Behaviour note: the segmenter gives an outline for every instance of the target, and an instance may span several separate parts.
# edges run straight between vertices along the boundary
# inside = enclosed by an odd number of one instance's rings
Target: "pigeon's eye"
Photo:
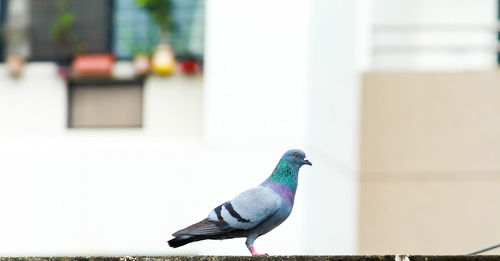
[[[298,158],[299,156],[299,154],[298,153],[294,153],[294,157]]]

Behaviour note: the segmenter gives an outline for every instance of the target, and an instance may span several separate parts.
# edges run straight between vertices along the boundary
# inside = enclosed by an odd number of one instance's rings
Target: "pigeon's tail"
[[[174,238],[168,241],[169,246],[175,248],[185,245],[189,243],[203,240],[208,239],[224,239],[244,236],[244,231],[230,227],[226,222],[222,221],[214,221],[205,219],[173,234]]]
[[[168,241],[168,245],[173,248],[176,248],[190,243],[206,239],[206,237],[198,236],[179,236],[181,237],[176,237]]]

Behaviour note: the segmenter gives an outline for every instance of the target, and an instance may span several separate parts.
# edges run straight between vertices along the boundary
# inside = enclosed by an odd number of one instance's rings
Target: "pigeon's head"
[[[291,149],[293,150],[288,150],[282,157],[283,160],[284,158],[287,162],[298,165],[299,167],[303,165],[308,165],[312,166],[312,164],[309,160],[305,159],[306,157],[305,153],[301,150],[297,149]]]

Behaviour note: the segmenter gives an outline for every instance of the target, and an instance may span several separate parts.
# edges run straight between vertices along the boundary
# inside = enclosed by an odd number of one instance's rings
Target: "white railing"
[[[500,50],[500,45],[497,39],[497,35],[500,30],[500,23],[492,24],[383,24],[373,25],[371,29],[372,35],[371,57],[373,69],[476,69],[491,68],[496,67],[497,54]]]

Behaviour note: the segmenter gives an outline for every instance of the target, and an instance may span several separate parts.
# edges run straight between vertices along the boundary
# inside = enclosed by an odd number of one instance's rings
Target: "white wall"
[[[308,103],[307,140],[315,159],[319,161],[307,183],[308,195],[307,215],[306,219],[308,227],[303,228],[307,236],[304,241],[307,253],[356,254],[357,208],[358,163],[359,88],[358,58],[359,47],[357,42],[358,28],[358,1],[345,1],[317,0],[311,2],[310,15],[308,83],[309,98]],[[320,238],[320,240],[310,240],[314,238]]]
[[[186,77],[180,74],[169,78],[152,77],[147,80],[144,91],[144,126],[140,129],[67,129],[67,90],[63,81],[58,77],[56,65],[49,63],[28,63],[19,79],[9,78],[5,65],[0,66],[0,163],[0,205],[2,213],[0,219],[0,256],[17,255],[37,255],[167,254],[169,250],[166,244],[170,234],[178,228],[174,222],[180,216],[172,214],[185,206],[185,201],[173,199],[188,198],[203,202],[195,192],[207,183],[210,176],[203,175],[189,187],[194,191],[184,196],[186,177],[205,172],[205,167],[216,169],[219,162],[217,158],[226,155],[201,147],[202,85],[203,78],[199,76]]]
[[[22,77],[18,79],[10,78],[5,66],[0,67],[0,139],[5,140],[20,138],[58,136],[63,135],[66,124],[66,92],[63,81],[57,77],[56,66],[51,64],[31,64],[26,66]]]
[[[207,142],[215,144],[233,142],[249,144],[269,142],[287,144],[294,143],[300,145],[304,134],[306,79],[305,70],[307,60],[308,2],[299,0],[249,1],[243,0],[237,1],[225,0],[209,1],[207,2],[206,65],[205,128]]]
[[[382,0],[371,0],[370,4],[372,9],[370,25],[373,31],[369,32],[372,43],[371,68],[377,70],[473,70],[490,69],[496,67],[496,54],[495,49],[497,45],[496,35],[497,9],[497,0],[464,0],[460,1],[448,0],[422,0],[418,1]],[[407,26],[396,29],[388,29],[387,26]],[[380,29],[383,25],[386,29]],[[409,48],[414,50],[403,50]]]
[[[300,182],[294,211],[289,219],[277,229],[257,240],[257,250],[262,245],[281,254],[356,254],[357,200],[358,91],[356,41],[357,30],[356,1],[306,1],[208,1],[207,10],[207,57],[205,109],[205,127],[206,141],[213,146],[236,148],[246,147],[259,149],[259,159],[272,150],[275,155],[289,148],[299,147],[304,149],[315,166],[301,170]]]
[[[235,164],[229,172],[217,171],[212,174],[215,180],[220,180],[214,185],[226,196],[212,202],[223,202],[242,190],[243,186],[233,189],[242,179],[248,188],[262,182],[271,172],[283,152],[291,148],[304,148],[307,105],[306,79],[309,6],[308,2],[295,0],[255,1],[212,0],[207,2],[206,27],[206,83],[204,121],[205,142],[212,148],[229,152],[235,151],[233,156],[246,163],[239,166]],[[294,211],[287,221],[275,230],[255,241],[257,251],[273,254],[297,254],[304,253],[301,229],[307,201],[302,183],[299,187]],[[225,254],[248,254],[242,239],[223,242],[203,242],[186,249],[204,249],[204,253]],[[308,176],[313,169],[305,167],[301,172],[301,176]],[[225,159],[226,164],[232,164]],[[183,219],[189,219],[189,214]]]
[[[66,90],[51,64],[29,64],[20,80],[9,80],[2,66],[0,78],[0,182],[0,199],[3,213],[0,218],[0,255],[159,255],[188,253],[232,255],[249,255],[242,239],[200,242],[177,249],[169,249],[165,243],[173,232],[205,217],[212,208],[241,192],[262,182],[271,172],[282,153],[289,148],[303,148],[314,165],[303,167],[293,214],[281,226],[256,241],[256,250],[273,254],[354,254],[356,229],[357,91],[355,40],[355,5],[349,1],[253,0],[207,0],[205,86],[201,89],[201,78],[192,82],[186,78],[150,78],[146,84],[144,99],[144,127],[140,129],[66,129]]]

